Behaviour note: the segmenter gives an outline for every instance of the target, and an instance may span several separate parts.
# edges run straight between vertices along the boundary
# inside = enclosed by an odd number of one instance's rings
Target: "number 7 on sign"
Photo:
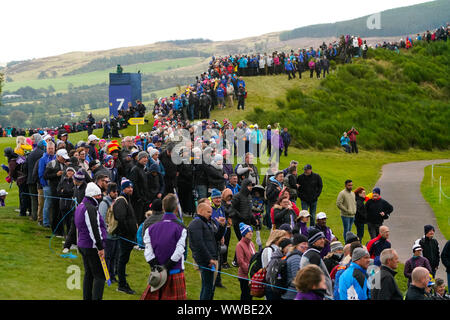
[[[116,101],[121,103],[119,104],[118,109],[119,110],[121,110],[123,105],[125,101],[125,99],[123,98],[117,98]]]

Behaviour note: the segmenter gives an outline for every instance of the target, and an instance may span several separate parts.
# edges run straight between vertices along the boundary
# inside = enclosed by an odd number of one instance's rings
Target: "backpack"
[[[251,279],[250,286],[250,294],[251,296],[260,298],[264,296],[265,292],[265,287],[264,282],[265,284],[266,273],[267,273],[265,268],[261,268],[249,279]]]
[[[261,268],[262,270],[262,254],[264,250],[267,247],[265,247],[254,254],[253,254],[250,260],[248,270],[248,278],[251,279]]]
[[[283,256],[281,252],[274,252],[270,261],[267,267],[266,282],[272,286],[272,291],[276,294],[281,295],[285,293],[288,286],[287,275],[287,269],[286,256]]]
[[[113,233],[117,230],[118,224],[118,222],[114,216],[113,207],[117,200],[121,198],[124,199],[127,204],[129,204],[128,203],[125,197],[121,196],[119,196],[108,208],[106,213],[105,220],[107,227],[107,232],[110,234],[115,234]]]

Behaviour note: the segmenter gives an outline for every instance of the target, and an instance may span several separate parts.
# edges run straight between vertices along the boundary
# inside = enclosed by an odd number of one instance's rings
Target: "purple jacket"
[[[172,274],[184,270],[184,255],[186,247],[187,231],[185,227],[178,221],[174,213],[165,213],[160,221],[147,228],[144,234],[144,238],[145,250],[144,255],[147,263],[156,258],[159,265],[164,265],[170,261]]]
[[[98,202],[94,198],[88,197],[84,197],[83,201],[78,206],[75,212],[74,221],[78,234],[78,239],[77,246],[81,248],[97,248],[97,250],[105,249],[107,236],[106,225],[101,215],[98,211]]]
[[[326,227],[323,229],[316,225],[317,228],[324,233],[325,236],[328,241],[323,248],[320,253],[321,258],[323,258],[331,251],[330,246],[331,241],[334,236],[330,228],[328,227]]]
[[[313,291],[311,291],[306,293],[300,292],[298,292],[294,300],[324,300],[322,296]]]
[[[230,163],[224,163],[223,165],[223,169],[224,173],[225,173],[229,176],[234,173],[233,165]]]

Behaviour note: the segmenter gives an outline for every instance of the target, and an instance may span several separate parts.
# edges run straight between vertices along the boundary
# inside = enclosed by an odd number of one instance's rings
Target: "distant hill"
[[[358,35],[362,37],[376,37],[401,36],[413,34],[436,28],[450,22],[450,0],[437,0],[434,1],[415,5],[382,11],[380,15],[380,29],[368,29],[367,22],[370,16],[366,16],[350,20],[333,23],[321,24],[307,26],[280,33],[280,40],[284,41],[297,38],[306,37],[338,37],[343,34]]]

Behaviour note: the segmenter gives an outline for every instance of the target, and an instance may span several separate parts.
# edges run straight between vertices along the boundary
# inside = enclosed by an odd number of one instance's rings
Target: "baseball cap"
[[[101,140],[95,135],[93,134],[88,136],[88,141],[91,142],[89,141]]]
[[[307,164],[304,166],[304,170],[311,170],[312,168],[313,167],[309,164]]]
[[[309,217],[310,215],[310,214],[308,210],[301,210],[299,214],[299,217]]]
[[[316,218],[317,220],[322,219],[326,219],[327,217],[325,213],[323,212],[319,212]]]
[[[63,149],[59,149],[56,154],[57,156],[61,156],[62,157],[66,160],[68,160],[71,158],[68,155],[67,150]]]
[[[3,196],[8,195],[8,191],[7,193],[6,191],[2,189],[1,191],[0,189],[0,196]]]

